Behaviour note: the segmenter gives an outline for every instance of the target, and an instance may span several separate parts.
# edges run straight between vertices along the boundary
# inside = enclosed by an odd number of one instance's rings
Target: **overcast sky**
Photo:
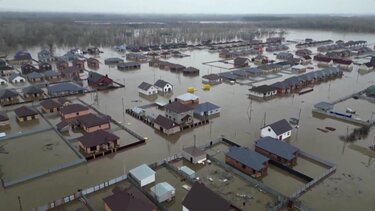
[[[106,13],[145,13],[168,14],[254,14],[374,14],[375,0],[255,0],[164,0],[0,0],[0,11],[38,11],[61,12],[83,12]]]

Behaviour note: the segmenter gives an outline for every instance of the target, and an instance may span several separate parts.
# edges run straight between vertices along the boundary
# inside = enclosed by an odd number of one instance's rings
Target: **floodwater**
[[[355,70],[346,73],[343,78],[317,85],[312,92],[301,96],[295,95],[278,98],[265,102],[251,101],[247,96],[249,86],[222,84],[212,87],[210,91],[202,91],[201,76],[211,72],[227,71],[203,65],[203,62],[219,60],[218,53],[211,53],[203,51],[185,51],[191,56],[180,59],[169,58],[169,61],[201,69],[200,77],[187,77],[167,71],[148,67],[148,64],[143,64],[141,70],[122,72],[102,65],[97,71],[110,77],[121,83],[125,83],[125,88],[103,92],[99,92],[99,101],[96,107],[101,111],[110,115],[115,119],[126,124],[130,128],[143,136],[148,137],[147,144],[52,174],[6,189],[0,189],[0,210],[15,210],[19,209],[18,195],[24,210],[28,210],[32,208],[70,194],[80,189],[89,187],[120,175],[132,168],[143,163],[151,163],[169,156],[181,151],[183,147],[194,145],[194,134],[198,145],[205,144],[211,140],[223,135],[245,146],[253,147],[255,141],[258,137],[266,115],[266,123],[271,123],[283,118],[297,117],[301,108],[300,128],[293,131],[290,143],[309,153],[313,154],[337,164],[337,172],[328,179],[303,195],[300,199],[306,206],[316,210],[375,210],[375,204],[375,172],[374,161],[375,153],[369,150],[368,146],[373,144],[375,132],[371,131],[368,137],[353,144],[344,144],[338,137],[357,127],[356,126],[331,119],[322,119],[313,117],[311,111],[314,104],[320,101],[331,101],[366,88],[375,82],[375,71],[365,75],[361,75]],[[192,130],[188,130],[178,135],[166,137],[157,132],[152,128],[128,115],[123,116],[122,107],[122,98],[126,108],[148,104],[149,100],[139,97],[136,87],[143,81],[151,83],[160,78],[174,84],[174,93],[173,97],[185,93],[187,88],[193,86],[199,90],[194,94],[199,96],[201,102],[209,101],[222,107],[222,111],[220,117],[213,119],[210,124]],[[352,40],[367,40],[370,44],[375,42],[375,34],[340,33],[317,31],[300,31],[292,31],[287,35],[287,39],[303,39],[307,37],[315,39]],[[117,53],[108,48],[103,48],[105,53],[100,56],[101,61],[109,57],[119,57]],[[361,103],[356,107],[356,111],[374,109],[374,105]],[[334,127],[336,131],[325,133],[320,132],[315,128],[327,126]],[[93,103],[91,94],[80,97],[88,103]],[[271,81],[265,81],[255,85],[267,84],[284,79],[278,78]],[[56,54],[61,55],[69,49],[58,49]],[[35,58],[39,49],[29,49]],[[168,101],[165,97],[159,96],[157,101]],[[303,161],[301,164],[297,169],[304,170]],[[311,167],[306,165],[307,173]],[[1,153],[0,157],[9,156]],[[273,182],[286,183],[281,180]]]

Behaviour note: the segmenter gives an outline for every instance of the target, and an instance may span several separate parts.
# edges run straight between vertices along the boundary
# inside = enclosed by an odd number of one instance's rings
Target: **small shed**
[[[203,150],[195,146],[193,146],[191,147],[183,148],[182,154],[184,158],[192,163],[197,164],[195,163],[200,163],[204,162],[207,158],[207,153]]]
[[[190,178],[191,179],[197,178],[196,177],[196,172],[188,167],[187,166],[183,166],[179,168],[179,171],[183,172],[181,173],[183,174]]]
[[[129,173],[132,178],[135,179],[138,184],[142,187],[154,182],[155,182],[155,171],[145,164],[143,164],[131,170],[130,169]]]
[[[151,191],[151,195],[160,203],[164,202],[165,201],[172,201],[175,195],[175,188],[168,183],[167,182],[163,182],[157,184],[150,189]]]

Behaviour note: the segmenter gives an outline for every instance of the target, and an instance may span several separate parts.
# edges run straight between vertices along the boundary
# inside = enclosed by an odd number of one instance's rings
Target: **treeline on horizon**
[[[276,36],[276,31],[289,28],[298,29],[316,29],[361,32],[375,32],[375,17],[354,17],[302,16],[255,16],[215,15],[182,15],[178,16],[168,15],[110,15],[102,14],[30,13],[0,13],[0,51],[6,51],[12,49],[23,49],[36,46],[46,47],[55,46],[75,46],[79,47],[98,46],[111,46],[123,44],[137,46],[178,42],[188,42],[199,43],[207,40],[220,41],[238,39],[248,40],[258,37]],[[199,21],[209,21],[209,23],[199,23]]]

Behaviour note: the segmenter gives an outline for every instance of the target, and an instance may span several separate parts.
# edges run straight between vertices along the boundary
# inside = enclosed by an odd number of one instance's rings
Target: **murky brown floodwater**
[[[375,153],[368,150],[368,146],[373,143],[374,129],[366,140],[361,140],[352,145],[341,142],[338,137],[346,134],[347,127],[352,130],[355,126],[331,119],[320,119],[312,117],[311,109],[316,102],[324,100],[330,101],[363,89],[375,83],[375,72],[364,75],[359,75],[356,70],[346,74],[343,78],[318,85],[313,92],[301,96],[297,95],[274,99],[267,102],[259,102],[253,101],[251,119],[247,114],[250,102],[247,96],[249,86],[223,84],[212,87],[211,91],[202,91],[201,86],[201,76],[210,72],[219,72],[223,70],[202,65],[203,62],[218,60],[218,53],[210,53],[206,51],[186,51],[191,57],[168,60],[180,64],[199,68],[201,72],[200,76],[192,78],[162,70],[151,68],[145,63],[140,70],[124,72],[102,65],[98,72],[106,74],[120,82],[125,82],[126,88],[105,92],[99,92],[99,102],[98,109],[110,115],[118,121],[123,121],[122,108],[122,98],[124,98],[126,108],[147,104],[148,101],[138,96],[137,87],[142,81],[153,83],[157,79],[161,78],[172,83],[175,89],[173,97],[186,92],[187,87],[192,86],[198,89],[196,93],[200,98],[201,102],[209,101],[223,107],[220,117],[213,120],[211,124],[185,132],[179,135],[168,137],[162,136],[153,129],[128,115],[125,115],[125,121],[131,129],[149,138],[147,144],[73,168],[68,169],[6,189],[0,189],[0,210],[19,210],[17,196],[21,196],[22,206],[26,210],[70,194],[81,188],[85,188],[118,176],[141,163],[150,163],[161,159],[180,151],[185,146],[193,145],[193,135],[196,135],[198,144],[203,144],[219,136],[223,135],[245,146],[253,147],[254,142],[260,135],[259,129],[263,124],[264,112],[267,112],[267,124],[282,118],[296,117],[301,109],[300,129],[293,132],[290,142],[305,151],[319,156],[337,164],[338,168],[336,173],[327,180],[302,196],[301,200],[309,207],[315,210],[375,210],[375,175],[374,161]],[[370,44],[375,42],[374,34],[339,33],[315,31],[292,31],[286,38],[291,39],[303,39],[307,37],[317,39],[367,40]],[[358,111],[375,110],[374,104],[362,103],[349,103]],[[105,48],[100,60],[119,55],[110,49]],[[316,128],[326,126],[336,127],[337,131],[326,133],[319,132]],[[14,166],[25,165],[24,157],[14,161]],[[306,172],[311,173],[315,177],[317,170],[306,165]],[[92,103],[92,98],[89,94],[81,98],[87,102]],[[39,49],[30,49],[35,58]],[[303,162],[299,162],[298,170],[304,170]],[[68,49],[58,49],[57,55],[62,54]],[[159,96],[157,100],[168,101],[163,97]],[[275,180],[274,183],[284,183],[284,180]],[[271,84],[270,80],[259,84]],[[142,102],[131,102],[135,100],[142,100]],[[0,161],[2,156],[11,156],[0,154]],[[22,153],[20,150],[13,153]],[[272,81],[283,80],[279,78]]]

